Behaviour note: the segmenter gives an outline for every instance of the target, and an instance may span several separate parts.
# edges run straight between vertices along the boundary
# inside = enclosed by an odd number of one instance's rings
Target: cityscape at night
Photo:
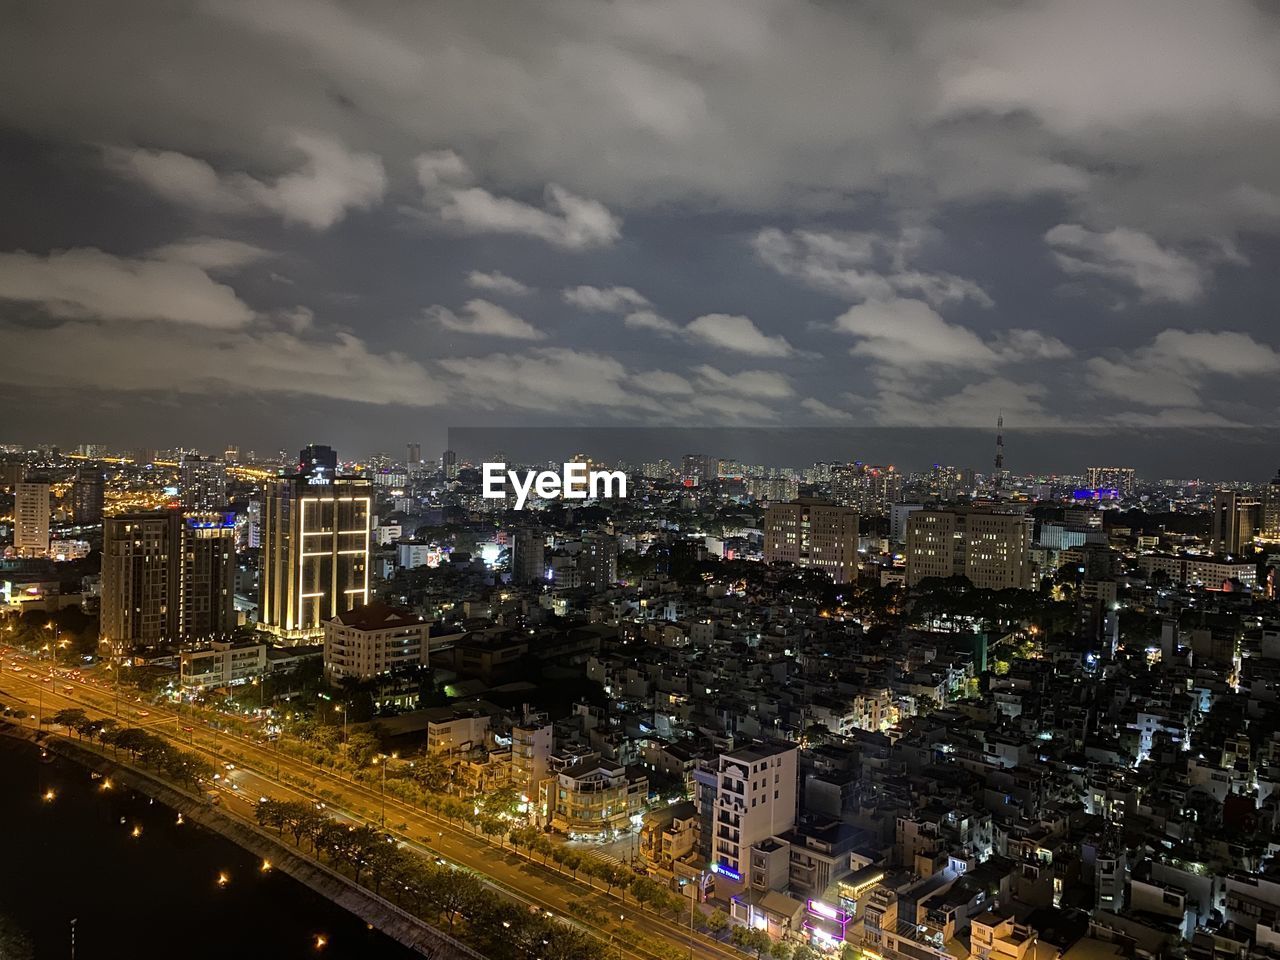
[[[0,837],[0,960],[190,957],[511,960],[1278,960],[1280,940],[1280,9],[1266,0],[543,0],[533,3],[444,0],[18,0],[0,29],[0,407]]]

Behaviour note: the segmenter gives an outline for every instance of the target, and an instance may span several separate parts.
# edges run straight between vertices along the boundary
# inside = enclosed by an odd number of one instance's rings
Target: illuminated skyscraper
[[[235,568],[234,515],[219,513],[184,514],[181,510],[126,514],[107,518],[104,523],[100,639],[116,654],[206,640],[227,634],[235,629],[234,592]]]
[[[350,477],[329,478],[321,472],[277,479],[268,485],[263,509],[260,626],[281,637],[298,641],[315,639],[322,634],[322,622],[369,601],[369,555],[371,540],[371,485],[367,479]]]
[[[1280,469],[1270,482],[1264,494],[1262,517],[1262,535],[1271,540],[1280,540]]]
[[[1121,497],[1127,498],[1134,494],[1136,482],[1136,472],[1134,468],[1128,467],[1091,466],[1087,468],[1087,486],[1091,489],[1114,489],[1119,491]]]
[[[50,540],[50,483],[28,479],[17,484],[15,494],[15,532],[14,547],[19,556],[30,557],[43,556],[48,553]]]
[[[189,512],[209,512],[219,510],[226,506],[227,473],[225,463],[211,458],[203,458],[197,455],[183,456],[179,469],[179,492],[183,508]]]
[[[1217,490],[1214,496],[1211,523],[1211,549],[1217,554],[1236,554],[1252,547],[1253,540],[1262,527],[1264,516],[1263,503],[1256,497],[1243,495],[1233,490]]]

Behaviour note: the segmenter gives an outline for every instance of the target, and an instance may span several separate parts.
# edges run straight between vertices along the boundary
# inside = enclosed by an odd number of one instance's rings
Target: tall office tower
[[[1233,490],[1218,490],[1214,496],[1211,520],[1211,549],[1217,554],[1236,554],[1251,548],[1253,540],[1262,526],[1263,514],[1263,503],[1256,497],[1242,495]]]
[[[858,557],[859,513],[854,509],[811,498],[801,498],[788,503],[771,504],[766,511],[764,527],[764,559],[768,562],[789,562],[801,567],[822,570],[828,573],[836,583],[850,582],[857,578]]]
[[[458,460],[456,452],[452,450],[445,450],[441,457],[441,470],[444,476],[449,479],[456,478],[458,471]]]
[[[75,523],[79,525],[94,525],[102,522],[105,492],[105,482],[102,468],[98,465],[80,467],[76,472],[70,491],[71,512]]]
[[[1034,570],[1030,557],[1034,520],[1019,513],[994,512],[970,509],[942,510],[923,509],[911,513],[907,520],[906,553],[908,586],[914,586],[927,578],[946,578],[959,575],[965,575],[975,587],[989,589],[1032,589]]]
[[[238,463],[240,459],[239,448],[234,446],[229,446],[224,452],[223,458],[226,463],[233,464]]]
[[[312,640],[322,635],[322,622],[368,602],[372,488],[368,479],[351,477],[330,478],[321,472],[276,479],[268,484],[263,512],[262,537],[260,627],[280,637],[297,641]]]
[[[411,470],[420,466],[421,462],[421,444],[417,443],[408,443],[406,446],[406,466]]]
[[[15,494],[15,530],[14,547],[19,556],[28,557],[44,556],[48,553],[50,541],[50,517],[51,511],[50,486],[48,482],[28,479],[17,484]]]
[[[597,591],[604,591],[614,586],[618,580],[617,573],[618,547],[616,538],[601,532],[591,532],[582,537],[583,546],[578,558],[578,568],[580,572],[582,585]]]
[[[182,506],[187,512],[210,512],[220,510],[226,506],[227,475],[225,463],[211,457],[203,458],[197,455],[187,455],[182,458],[179,468],[179,489]]]
[[[311,444],[301,450],[299,456],[299,473],[305,476],[324,479],[332,481],[337,475],[337,452],[327,445]]]
[[[520,528],[515,531],[513,540],[510,572],[512,583],[519,585],[542,584],[546,578],[546,550],[545,535],[539,528]]]
[[[196,642],[226,634],[235,629],[234,592],[235,568],[234,515],[218,513],[185,514],[180,509],[118,515],[104,520],[100,638],[115,655],[173,644]]]
[[[1136,488],[1136,470],[1131,467],[1101,466],[1089,466],[1086,471],[1087,485],[1089,489],[1116,489],[1122,498],[1127,498],[1134,495]]]
[[[758,742],[721,755],[718,759],[712,824],[703,823],[702,829],[711,831],[714,837],[711,865],[713,870],[733,881],[746,884],[751,882],[751,849],[753,845],[790,830],[795,826],[798,788],[798,744],[782,742]]]
[[[1280,469],[1270,482],[1264,494],[1262,518],[1262,535],[1268,539],[1275,540],[1280,539]]]

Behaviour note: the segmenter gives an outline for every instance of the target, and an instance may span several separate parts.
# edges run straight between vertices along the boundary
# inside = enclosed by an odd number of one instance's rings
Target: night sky
[[[993,429],[1000,412],[1009,428],[1060,437],[1016,469],[1073,469],[1092,459],[1091,434],[1148,436],[1152,428],[1196,428],[1181,473],[1201,476],[1215,435],[1251,435],[1278,422],[1280,369],[1280,9],[1249,0],[900,0],[802,3],[797,0],[548,0],[509,2],[19,0],[6,8],[0,55],[0,402],[9,414],[0,441],[280,449],[320,440],[352,455],[444,445],[447,427],[537,424],[896,428],[894,453],[914,426]],[[1280,447],[1254,442],[1245,469],[1274,474]]]

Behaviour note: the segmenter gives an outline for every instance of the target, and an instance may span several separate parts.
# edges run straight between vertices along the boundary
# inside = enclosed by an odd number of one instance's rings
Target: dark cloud
[[[110,425],[73,404],[45,403],[19,427],[31,439],[92,440],[132,423],[138,442],[227,442],[242,428],[228,421],[213,438],[204,405],[268,405],[283,430],[339,400],[359,442],[394,447],[428,409],[433,423],[562,418],[575,422],[840,423],[983,426],[999,413],[1024,426],[1262,425],[1276,421],[1277,285],[1272,272],[1280,229],[1280,20],[1250,0],[1102,0],[854,5],[765,0],[548,0],[544,3],[293,0],[128,0],[108,5],[52,0],[25,6],[0,35],[0,138],[9,162],[0,195],[11,214],[0,225],[0,384],[35,392],[51,359],[63,390],[109,400]],[[187,398],[162,418],[165,397]]]

